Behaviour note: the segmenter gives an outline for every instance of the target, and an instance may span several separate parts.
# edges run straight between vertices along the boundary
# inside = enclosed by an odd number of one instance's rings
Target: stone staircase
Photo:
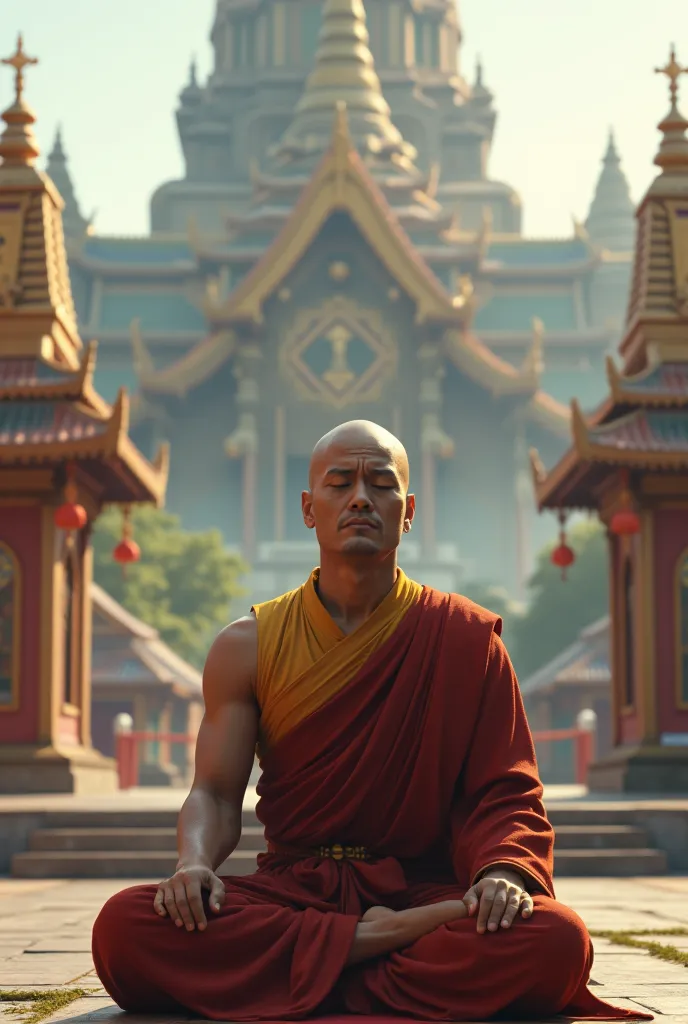
[[[12,876],[26,878],[126,878],[157,879],[173,874],[176,862],[176,811],[126,811],[55,812],[47,814],[41,827],[30,834],[28,851],[15,854],[12,860]],[[556,830],[555,871],[556,876],[619,876],[662,875],[668,870],[665,852],[652,847],[647,832],[633,824],[633,810],[589,809],[579,805],[549,809],[549,816]],[[255,870],[257,853],[265,849],[263,832],[253,811],[244,810],[243,834],[238,848],[219,869],[220,874],[247,875]]]

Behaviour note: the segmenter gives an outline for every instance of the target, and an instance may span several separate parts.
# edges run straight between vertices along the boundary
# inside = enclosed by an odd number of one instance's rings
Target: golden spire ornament
[[[3,58],[0,62],[5,65],[12,67],[15,71],[15,103],[19,103],[22,98],[24,82],[24,69],[28,66],[38,64],[38,58],[28,57],[23,48],[23,35],[20,33],[17,40],[17,46],[15,54],[8,58]]]
[[[15,53],[10,57],[1,59],[0,63],[15,70],[15,97],[13,103],[2,115],[6,128],[0,140],[0,174],[12,173],[15,185],[17,173],[24,178],[27,174],[35,176],[34,164],[39,151],[32,129],[36,119],[34,113],[23,98],[24,78],[24,68],[38,63],[37,58],[29,57],[23,49],[23,36],[19,34]]]
[[[676,57],[675,48],[672,44],[668,63],[663,67],[655,68],[655,72],[665,75],[669,81],[670,95],[670,109],[658,126],[663,137],[654,162],[661,168],[665,175],[685,175],[688,171],[688,140],[686,133],[688,122],[677,107],[678,85],[680,77],[688,72],[688,68],[680,64]]]
[[[672,43],[669,60],[664,67],[655,68],[655,73],[660,73],[665,75],[669,79],[670,85],[670,92],[672,104],[676,103],[678,91],[678,81],[681,75],[688,73],[688,68],[681,65],[676,59],[676,54],[675,47]]]

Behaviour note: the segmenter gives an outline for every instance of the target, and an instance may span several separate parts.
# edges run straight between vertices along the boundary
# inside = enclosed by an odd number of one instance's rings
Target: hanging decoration
[[[629,471],[625,468],[622,472],[622,489],[620,499],[620,506],[611,519],[609,528],[611,533],[623,537],[628,537],[639,533],[641,528],[640,517],[633,508],[630,490]]]
[[[85,508],[77,502],[78,493],[75,481],[76,469],[74,463],[68,463],[66,467],[67,480],[64,489],[65,502],[54,511],[54,522],[57,528],[68,532],[81,530],[86,525],[88,518]]]
[[[128,564],[134,563],[139,561],[141,556],[141,551],[139,545],[132,539],[133,529],[131,522],[131,507],[125,504],[123,511],[122,539],[113,550],[113,560],[121,564],[124,572]]]
[[[559,538],[559,543],[553,550],[551,556],[551,560],[554,565],[561,569],[561,577],[565,582],[567,569],[575,562],[575,554],[573,550],[566,542],[566,534],[565,529],[566,515],[564,511],[560,511],[558,515],[560,525]]]

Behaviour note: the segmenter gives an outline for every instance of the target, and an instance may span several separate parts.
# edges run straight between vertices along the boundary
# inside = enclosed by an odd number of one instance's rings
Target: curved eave
[[[107,410],[111,413],[106,421],[92,410],[84,408],[83,412],[104,426],[100,433],[92,436],[34,443],[10,443],[0,446],[0,465],[27,466],[42,464],[63,464],[68,460],[89,462],[91,474],[99,479],[102,488],[98,498],[104,502],[154,502],[157,506],[163,503],[169,471],[169,450],[167,445],[161,446],[154,462],[150,462],[141,454],[128,436],[129,404],[125,390],[121,389],[115,404]]]
[[[538,390],[533,396],[527,407],[529,418],[557,436],[563,438],[570,438],[571,426],[571,413],[569,408],[542,390]]]
[[[165,368],[140,374],[139,382],[142,392],[149,394],[166,394],[181,397],[205,381],[231,357],[236,348],[236,336],[233,331],[222,330],[214,333],[203,340],[178,361]]]
[[[346,127],[338,117],[331,145],[276,239],[222,305],[207,304],[205,310],[207,318],[216,324],[238,321],[262,322],[262,305],[278,287],[312,243],[328,217],[337,210],[347,212],[369,245],[402,289],[415,301],[417,323],[430,320],[461,323],[465,315],[414,248],[386,200],[352,145]]]
[[[87,345],[82,357],[81,365],[77,371],[65,371],[63,367],[48,361],[48,365],[64,375],[64,379],[40,383],[23,382],[18,384],[0,385],[0,400],[54,401],[59,400],[67,400],[81,403],[91,409],[102,419],[107,419],[111,407],[96,391],[93,385],[93,376],[96,362],[97,344],[94,340]]]
[[[504,397],[510,395],[530,396],[532,409],[541,412],[543,419],[547,417],[559,418],[559,404],[538,389],[538,381],[534,375],[519,370],[495,354],[474,335],[468,331],[453,329],[446,332],[444,349],[447,356],[457,368],[471,379],[480,384],[495,397]]]

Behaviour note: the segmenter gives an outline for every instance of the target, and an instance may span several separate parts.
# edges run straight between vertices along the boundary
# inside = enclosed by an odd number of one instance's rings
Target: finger
[[[523,897],[520,909],[521,917],[526,918],[531,917],[534,912],[534,903],[531,895],[526,893]]]
[[[479,905],[479,898],[476,887],[471,887],[465,894],[463,898],[463,902],[467,909],[469,918],[475,914]]]
[[[497,931],[503,918],[507,906],[509,885],[506,881],[501,880],[497,882],[497,887],[487,924],[487,930],[491,932]]]
[[[155,912],[162,916],[167,916],[167,912],[164,905],[164,890],[162,886],[160,886],[157,891],[154,900],[153,905]]]
[[[204,930],[207,924],[204,906],[203,904],[201,884],[197,878],[185,881],[185,893],[192,921],[193,926],[190,930],[197,925],[200,930]]]
[[[496,883],[486,885],[482,892],[477,922],[477,931],[481,934],[486,931],[487,922],[491,912],[496,892]]]
[[[222,881],[218,876],[212,875],[212,882],[210,894],[210,906],[216,913],[220,910],[225,901],[226,895],[224,883]]]
[[[194,917],[188,903],[185,881],[183,877],[178,877],[174,883],[174,896],[176,905],[184,926],[186,927],[187,931],[191,931],[195,929],[195,922]]]
[[[164,905],[168,915],[179,928],[183,925],[183,921],[176,903],[174,891],[171,884],[167,884],[164,888]]]
[[[513,886],[508,895],[507,903],[501,923],[502,927],[509,928],[513,922],[521,904],[522,900],[522,891]]]

